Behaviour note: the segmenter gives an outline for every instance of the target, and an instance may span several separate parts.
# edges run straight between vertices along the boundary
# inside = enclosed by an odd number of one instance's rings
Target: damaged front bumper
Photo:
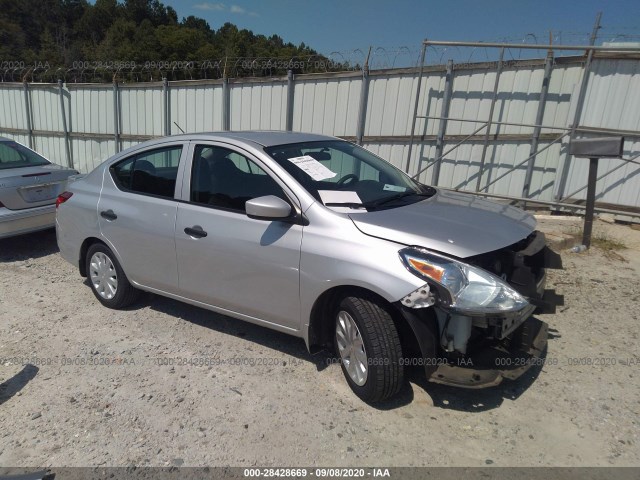
[[[498,385],[504,378],[515,380],[525,373],[531,367],[544,364],[543,356],[546,351],[548,332],[548,324],[533,317],[528,317],[508,338],[508,342],[486,347],[482,351],[454,359],[447,359],[439,364],[435,370],[429,372],[429,381],[442,384],[467,388],[482,388]]]
[[[446,331],[441,330],[430,309],[422,309],[418,310],[405,307],[399,309],[415,335],[423,358],[408,364],[424,366],[427,379],[431,382],[466,388],[483,388],[497,385],[505,379],[515,380],[533,366],[544,364],[544,354],[546,350],[548,334],[548,324],[532,316],[535,306],[531,305],[516,314],[500,319],[496,318],[476,319],[471,322],[486,321],[492,325],[485,328],[476,326],[472,327],[473,334],[464,343],[465,354],[455,349],[457,342],[445,340]],[[453,319],[453,323],[462,318]]]
[[[551,290],[545,289],[547,268],[562,268],[560,257],[547,247],[544,234],[535,232],[526,239],[503,249],[465,260],[500,277],[527,299],[528,305],[520,310],[493,314],[458,312],[437,301],[427,288],[417,290],[400,301],[400,310],[415,334],[422,354],[427,378],[432,382],[468,388],[479,388],[497,385],[505,378],[515,380],[533,366],[544,364],[548,327],[546,323],[531,316],[535,313],[553,313],[557,305],[563,304],[563,298]]]

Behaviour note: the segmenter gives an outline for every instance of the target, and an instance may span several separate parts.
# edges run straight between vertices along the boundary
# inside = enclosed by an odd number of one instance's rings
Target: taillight
[[[65,191],[58,196],[55,203],[56,207],[57,208],[68,200],[73,196],[72,192]]]

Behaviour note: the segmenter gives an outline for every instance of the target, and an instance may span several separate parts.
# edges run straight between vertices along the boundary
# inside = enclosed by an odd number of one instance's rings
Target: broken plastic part
[[[467,350],[467,343],[471,335],[472,323],[472,317],[460,316],[457,315],[452,317],[447,327],[447,331],[445,333],[448,339],[453,340],[453,349],[462,353],[465,354]]]
[[[428,284],[426,284],[421,287],[407,295],[400,302],[405,306],[411,308],[426,308],[431,306],[435,304],[435,299],[432,293]]]

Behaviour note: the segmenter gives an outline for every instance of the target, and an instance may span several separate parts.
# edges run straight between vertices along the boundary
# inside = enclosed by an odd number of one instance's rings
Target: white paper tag
[[[362,202],[358,194],[354,191],[350,191],[322,190],[318,190],[318,195],[319,193],[321,199],[324,204],[333,203],[348,203],[361,204]]]
[[[335,177],[337,174],[326,167],[321,163],[309,155],[304,155],[299,157],[289,158],[288,160],[296,165],[313,179],[317,181]]]
[[[388,191],[401,192],[405,192],[407,189],[404,187],[394,185],[386,184],[385,184],[383,188],[383,190]]]

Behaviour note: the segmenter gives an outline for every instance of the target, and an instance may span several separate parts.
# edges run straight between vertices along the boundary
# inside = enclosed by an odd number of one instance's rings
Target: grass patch
[[[605,234],[592,234],[591,242],[592,246],[595,246],[605,252],[614,252],[627,249],[627,247],[624,243],[609,236]]]
[[[612,237],[605,233],[601,232],[592,232],[591,241],[591,247],[594,247],[598,249],[608,258],[623,261],[627,260],[617,252],[627,249],[627,247],[625,243]],[[581,244],[583,236],[583,227],[574,227],[568,233],[575,236]]]

